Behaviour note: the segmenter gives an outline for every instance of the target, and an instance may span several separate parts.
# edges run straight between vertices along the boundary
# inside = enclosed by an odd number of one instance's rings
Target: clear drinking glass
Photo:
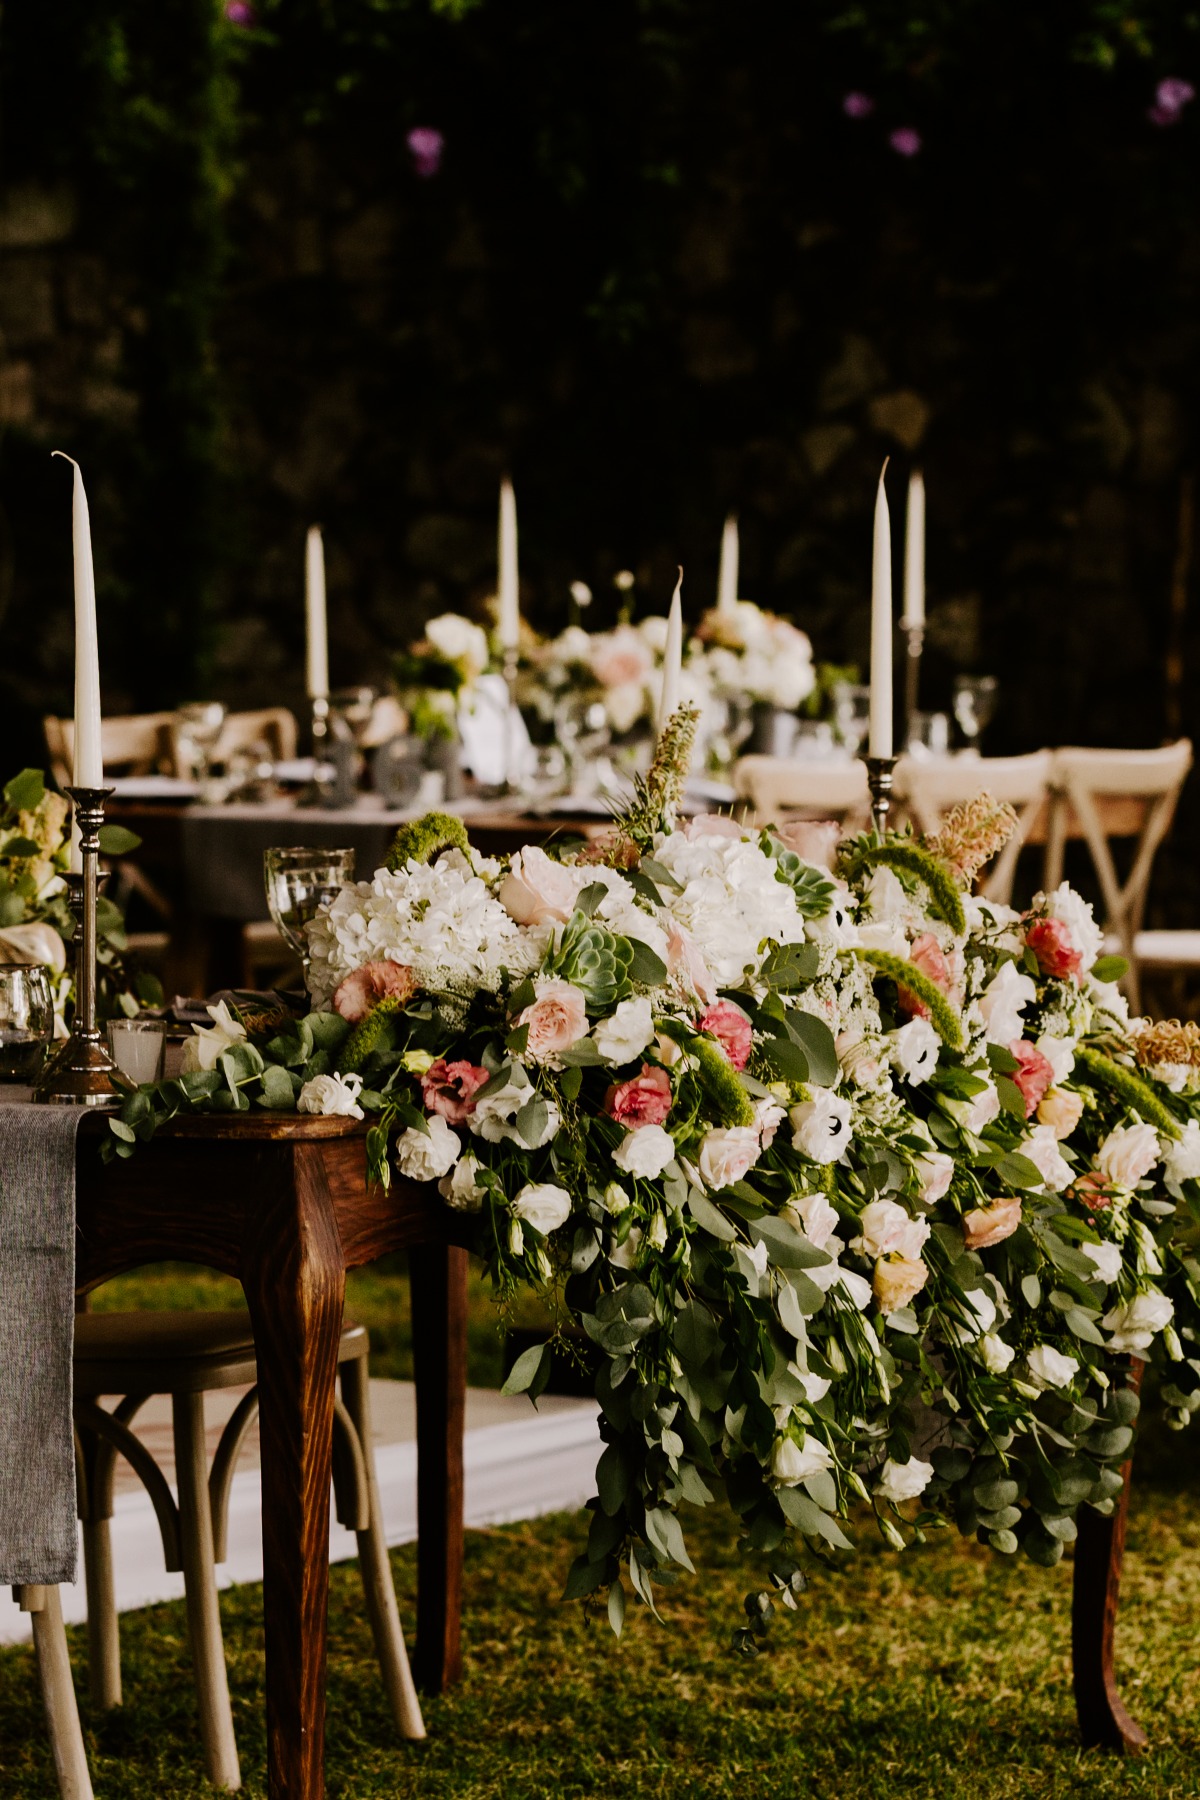
[[[42,966],[0,962],[0,1081],[32,1083],[40,1073],[54,1030],[53,998],[47,972]]]
[[[180,775],[201,783],[205,780],[225,722],[227,709],[221,702],[194,702],[181,705],[174,714],[174,735]]]
[[[955,680],[953,694],[953,710],[956,721],[969,746],[975,747],[995,714],[998,694],[997,678],[990,676],[958,676]]]
[[[869,721],[870,701],[870,689],[867,685],[839,682],[833,685],[832,694],[835,727],[838,737],[853,758],[858,756],[866,739]]]
[[[950,716],[943,712],[916,711],[909,721],[906,748],[909,754],[919,759],[926,759],[947,756],[950,746]]]
[[[307,970],[309,960],[307,927],[321,907],[329,903],[354,876],[355,854],[353,849],[329,849],[317,847],[268,848],[264,854],[264,871],[267,901],[271,917],[283,938],[301,959]]]
[[[118,1069],[137,1085],[155,1082],[162,1078],[167,1024],[164,1019],[136,1017],[132,1018],[119,1017],[108,1020],[106,1028],[109,1050]]]

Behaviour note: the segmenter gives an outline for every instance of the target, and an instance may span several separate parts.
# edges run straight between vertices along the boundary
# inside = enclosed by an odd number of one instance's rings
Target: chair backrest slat
[[[896,783],[901,801],[918,829],[927,836],[937,832],[946,813],[954,806],[971,801],[984,793],[1012,805],[1017,813],[1017,829],[995,861],[980,890],[987,899],[1010,903],[1019,854],[1046,802],[1052,765],[1052,753],[1044,750],[1026,755],[1000,758],[959,757],[927,761],[905,756],[898,767]]]

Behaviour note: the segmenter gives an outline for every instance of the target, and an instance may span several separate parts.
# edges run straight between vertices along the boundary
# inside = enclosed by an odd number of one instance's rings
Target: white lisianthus
[[[1078,1246],[1081,1253],[1093,1264],[1098,1278],[1106,1284],[1111,1284],[1118,1279],[1122,1265],[1122,1256],[1120,1248],[1117,1244],[1107,1241],[1097,1243],[1080,1242]]]
[[[931,1076],[936,1068],[940,1049],[940,1038],[929,1020],[915,1016],[903,1026],[887,1034],[895,1063],[906,1080],[912,1085],[919,1085]]]
[[[233,1017],[226,1002],[222,1001],[205,1008],[214,1024],[210,1027],[193,1027],[193,1036],[185,1041],[181,1068],[184,1074],[213,1070],[222,1054],[236,1044],[246,1041],[247,1033],[241,1022]]]
[[[606,1210],[613,1216],[617,1216],[631,1204],[631,1197],[625,1188],[615,1181],[607,1184],[603,1191],[602,1200]]]
[[[454,1210],[469,1212],[478,1211],[481,1207],[485,1189],[477,1183],[477,1172],[481,1166],[473,1152],[467,1151],[439,1181],[439,1191],[446,1203]]]
[[[963,1297],[966,1307],[972,1316],[959,1318],[947,1322],[944,1327],[944,1334],[948,1341],[963,1345],[970,1344],[990,1332],[997,1319],[997,1309],[992,1297],[983,1289],[974,1289],[966,1292]]]
[[[1069,1383],[1079,1368],[1078,1360],[1043,1343],[1036,1346],[1026,1354],[1026,1366],[1037,1384],[1046,1388],[1060,1388]]]
[[[968,1098],[952,1098],[945,1100],[943,1104],[965,1131],[977,1136],[998,1117],[1001,1109],[998,1091],[992,1081],[986,1080],[982,1090]]]
[[[362,1119],[365,1115],[358,1101],[363,1083],[363,1077],[355,1072],[342,1077],[327,1074],[314,1077],[302,1087],[296,1101],[296,1111],[310,1114],[347,1117]]]
[[[1111,1333],[1110,1348],[1115,1351],[1131,1352],[1139,1355],[1150,1347],[1154,1337],[1166,1328],[1172,1319],[1174,1310],[1172,1301],[1159,1291],[1151,1288],[1135,1296],[1129,1301],[1111,1310],[1101,1321],[1102,1326]]]
[[[632,1225],[622,1244],[615,1245],[609,1252],[608,1260],[613,1266],[629,1270],[636,1267],[639,1257],[640,1248],[644,1235],[640,1226]]]
[[[921,1154],[915,1160],[915,1170],[921,1186],[922,1198],[926,1204],[933,1204],[945,1196],[951,1184],[955,1169],[954,1159],[946,1153],[932,1150]]]
[[[809,1432],[801,1445],[791,1437],[782,1435],[776,1437],[771,1456],[771,1475],[778,1486],[792,1486],[832,1466],[832,1456],[822,1441]]]
[[[647,996],[639,996],[621,1002],[610,1016],[597,1022],[592,1031],[592,1038],[606,1065],[619,1067],[631,1062],[641,1055],[655,1035],[651,1003]]]
[[[873,1293],[871,1282],[856,1272],[842,1267],[836,1255],[832,1254],[832,1246],[839,1241],[835,1239],[825,1246],[831,1257],[830,1262],[804,1270],[805,1276],[826,1294],[838,1287],[859,1312],[864,1311],[871,1304]]]
[[[793,1198],[783,1211],[795,1215],[809,1240],[817,1248],[825,1249],[839,1222],[838,1214],[823,1193],[817,1192]]]
[[[933,1475],[933,1465],[911,1456],[907,1462],[900,1464],[889,1458],[885,1462],[875,1489],[877,1497],[887,1503],[897,1505],[915,1498],[923,1493]]]
[[[427,1181],[443,1177],[459,1158],[462,1142],[440,1114],[431,1114],[428,1119],[428,1131],[424,1132],[414,1127],[407,1128],[399,1137],[396,1146],[396,1161],[401,1174],[414,1181]]]
[[[840,1066],[844,1077],[859,1087],[872,1087],[878,1084],[884,1072],[883,1050],[885,1041],[877,1037],[868,1037],[861,1029],[840,1032],[836,1040],[836,1048]]]
[[[1194,1118],[1188,1120],[1181,1137],[1176,1140],[1163,1138],[1160,1145],[1161,1157],[1168,1188],[1179,1198],[1179,1185],[1184,1181],[1200,1178],[1200,1124]]]
[[[512,1201],[514,1215],[545,1237],[562,1225],[570,1215],[572,1202],[568,1192],[554,1183],[525,1184]]]
[[[919,1260],[931,1229],[928,1219],[911,1217],[902,1206],[888,1199],[880,1199],[867,1204],[860,1216],[860,1235],[851,1241],[851,1248],[872,1260],[897,1254],[911,1261]]]
[[[988,1042],[1006,1046],[1023,1034],[1022,1014],[1025,1007],[1036,999],[1036,985],[1030,976],[1021,972],[1016,963],[1010,960],[1005,962],[985,989],[979,1000],[979,1008],[985,1023],[985,1034]]]
[[[808,1402],[815,1405],[829,1392],[832,1384],[829,1379],[799,1368],[798,1364],[792,1362],[787,1365],[787,1371],[804,1389],[805,1397]]]
[[[786,1109],[772,1095],[754,1102],[754,1128],[758,1134],[761,1147],[765,1150],[770,1147],[774,1140],[779,1125],[786,1116]]]
[[[1019,1150],[1038,1170],[1048,1191],[1062,1192],[1073,1181],[1073,1171],[1060,1152],[1054,1127],[1039,1123],[1019,1146]]]
[[[1072,1072],[1075,1060],[1073,1039],[1042,1032],[1036,1040],[1036,1048],[1049,1062],[1053,1072],[1054,1083],[1059,1084],[1066,1080]]]
[[[509,1082],[477,1103],[467,1122],[471,1131],[491,1144],[509,1140],[524,1149],[541,1148],[555,1136],[561,1124],[561,1116],[555,1102],[547,1095],[542,1096],[547,1109],[547,1117],[535,1144],[528,1145],[514,1122],[516,1115],[530,1099],[534,1091],[531,1085],[519,1085]]]
[[[1012,1347],[996,1334],[987,1332],[980,1337],[975,1348],[988,1371],[995,1374],[1004,1373],[1013,1361],[1015,1353]]]
[[[1116,1127],[1102,1143],[1096,1157],[1096,1168],[1114,1185],[1132,1189],[1158,1163],[1160,1152],[1158,1133],[1153,1126],[1139,1121],[1132,1125]]]
[[[642,1126],[628,1133],[613,1153],[613,1163],[625,1173],[637,1178],[653,1180],[662,1174],[675,1155],[675,1145],[670,1133],[661,1126],[652,1124]]]
[[[850,1140],[852,1132],[852,1106],[846,1098],[824,1087],[811,1092],[811,1097],[793,1107],[789,1115],[793,1130],[793,1147],[814,1161],[824,1165],[840,1160]]]

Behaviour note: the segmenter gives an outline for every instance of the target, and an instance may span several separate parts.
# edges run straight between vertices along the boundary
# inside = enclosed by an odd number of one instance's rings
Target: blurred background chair
[[[760,755],[742,757],[733,770],[733,783],[737,796],[746,806],[754,821],[760,824],[780,823],[791,816],[837,820],[848,832],[862,827],[869,817],[869,798],[865,765],[860,761],[808,763]]]
[[[110,776],[132,776],[169,772],[172,765],[171,735],[175,714],[165,711],[145,714],[108,716],[102,719],[101,744],[105,773]],[[42,719],[52,775],[61,787],[71,782],[74,750],[74,718],[47,715]]]
[[[26,1585],[13,1588],[14,1598],[21,1610],[31,1616],[36,1665],[61,1800],[93,1800],[93,1791],[84,1746],[57,1585]]]
[[[1060,749],[1054,752],[1044,882],[1048,892],[1062,881],[1065,846],[1073,815],[1085,840],[1103,901],[1104,925],[1112,950],[1124,956],[1131,966],[1122,984],[1135,1011],[1140,1009],[1140,967],[1143,959],[1157,968],[1184,968],[1200,965],[1200,931],[1142,933],[1141,926],[1154,858],[1171,825],[1179,795],[1193,761],[1191,740],[1183,739],[1155,750]],[[1112,846],[1120,838],[1130,842],[1128,874],[1120,879]]]
[[[1047,800],[1053,757],[1045,750],[1026,755],[1010,757],[924,759],[903,756],[897,768],[896,787],[902,805],[921,834],[936,834],[946,813],[954,806],[969,802],[983,793],[1014,806],[1018,821],[1017,829],[994,863],[979,888],[983,897],[1010,905],[1019,855]]]

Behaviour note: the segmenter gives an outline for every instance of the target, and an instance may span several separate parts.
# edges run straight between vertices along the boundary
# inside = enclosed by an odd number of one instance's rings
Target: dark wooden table
[[[365,1125],[346,1119],[259,1114],[177,1120],[126,1161],[100,1162],[97,1139],[105,1121],[86,1121],[77,1161],[77,1289],[82,1293],[123,1271],[156,1260],[179,1259],[211,1266],[241,1279],[255,1331],[260,1400],[269,1792],[273,1800],[316,1800],[323,1795],[331,1445],[336,1363],[347,1271],[401,1247],[410,1251],[418,1442],[418,1604],[415,1677],[427,1691],[439,1691],[461,1673],[462,1471],[466,1325],[466,1249],[454,1241],[471,1223],[445,1206],[434,1187],[398,1182],[388,1194],[365,1183]]]

